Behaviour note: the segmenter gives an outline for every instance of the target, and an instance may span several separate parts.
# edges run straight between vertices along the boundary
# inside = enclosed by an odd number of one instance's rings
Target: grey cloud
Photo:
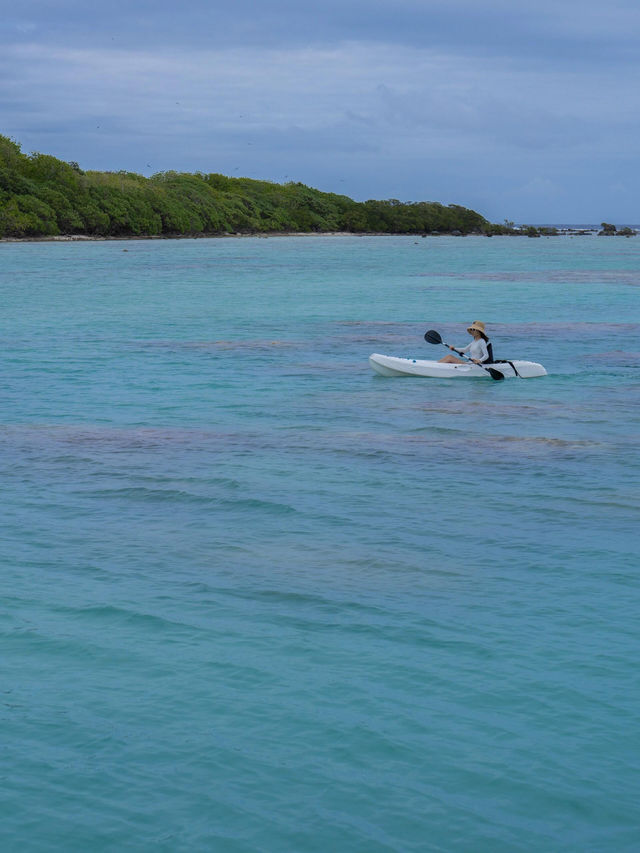
[[[356,40],[287,46],[280,44],[218,48],[192,44],[186,50],[178,37],[170,48],[93,47],[19,40],[0,52],[2,129],[32,149],[44,150],[87,167],[143,170],[150,161],[154,171],[171,168],[234,172],[280,180],[287,174],[303,182],[363,197],[429,198],[485,206],[483,211],[495,218],[518,218],[517,210],[498,211],[500,203],[517,204],[510,187],[521,187],[522,210],[544,198],[584,208],[610,192],[614,184],[638,185],[629,174],[635,163],[639,105],[634,76],[609,63],[543,62],[529,54],[518,57],[497,52],[485,57],[468,50],[466,39],[476,18],[469,3],[451,2],[450,7],[464,17],[456,50],[402,44],[402,28],[368,41]],[[612,39],[628,7],[617,3],[605,38]],[[414,12],[424,24],[424,15],[413,2],[402,0],[399,12],[407,21]],[[581,30],[590,34],[596,25],[595,7],[590,5]],[[488,3],[488,16],[510,15],[504,3]],[[371,8],[373,17],[387,14],[390,4],[380,3]],[[436,33],[443,3],[431,3]],[[347,4],[343,17],[355,14],[356,4]],[[569,27],[566,10],[556,15]],[[537,18],[541,33],[550,24]],[[529,14],[544,14],[548,3]],[[310,22],[302,8],[298,19]],[[158,16],[168,14],[161,4]]]
[[[40,39],[51,45],[136,48],[143,43],[147,48],[262,46],[278,47],[325,46],[345,40],[400,44],[415,47],[463,51],[470,56],[529,56],[560,65],[589,63],[596,56],[616,64],[634,56],[640,27],[640,9],[630,0],[611,0],[606,4],[592,0],[543,0],[527,5],[499,0],[343,0],[324,0],[322,4],[301,3],[297,0],[271,0],[267,3],[240,0],[230,3],[219,0],[193,0],[180,6],[169,0],[135,0],[112,0],[107,4],[88,4],[74,0],[59,0],[55,5],[45,0],[24,0],[15,16],[8,15],[3,30],[11,42],[21,28],[36,28]]]

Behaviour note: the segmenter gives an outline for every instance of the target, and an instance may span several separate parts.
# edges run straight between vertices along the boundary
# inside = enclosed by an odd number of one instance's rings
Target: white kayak
[[[374,353],[369,358],[369,364],[375,372],[383,376],[414,376],[438,378],[491,378],[490,374],[484,368],[472,363],[457,364],[428,360],[401,358]],[[547,375],[545,368],[539,363],[522,360],[513,360],[509,362],[501,362],[485,365],[501,372],[505,378],[513,378],[517,376],[524,378],[530,378]]]

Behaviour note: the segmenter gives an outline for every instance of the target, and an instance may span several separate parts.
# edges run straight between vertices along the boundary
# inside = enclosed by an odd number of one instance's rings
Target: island
[[[404,202],[394,199],[358,202],[346,196],[317,190],[298,182],[281,183],[210,173],[160,172],[149,177],[126,171],[84,171],[77,162],[65,162],[51,155],[36,152],[26,155],[18,142],[0,134],[0,240],[162,238],[323,233],[441,235],[514,235],[534,237],[558,235],[557,229],[532,226],[517,226],[507,220],[502,224],[491,223],[479,213],[463,206],[429,201]]]

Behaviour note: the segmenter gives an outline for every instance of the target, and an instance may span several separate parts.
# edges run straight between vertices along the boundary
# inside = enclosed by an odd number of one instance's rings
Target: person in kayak
[[[485,324],[480,321],[474,321],[467,329],[473,339],[468,345],[461,349],[457,349],[449,345],[449,348],[454,352],[461,354],[468,352],[471,360],[478,364],[489,363],[493,362],[493,357],[491,344],[488,337],[485,332]],[[440,362],[451,363],[466,363],[465,361],[452,355],[448,355],[439,360]]]

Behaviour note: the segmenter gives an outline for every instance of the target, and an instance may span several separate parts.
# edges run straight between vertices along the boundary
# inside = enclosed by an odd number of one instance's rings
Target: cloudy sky
[[[636,0],[542,0],[527,4],[504,0],[275,0],[120,0],[92,5],[83,0],[0,0],[0,132],[17,140],[25,152],[40,151],[80,163],[84,169],[129,170],[148,175],[161,170],[204,171],[281,181],[294,180],[356,198],[397,198],[404,201],[433,200],[473,207],[493,221],[640,224],[638,150],[640,135],[640,3]]]

